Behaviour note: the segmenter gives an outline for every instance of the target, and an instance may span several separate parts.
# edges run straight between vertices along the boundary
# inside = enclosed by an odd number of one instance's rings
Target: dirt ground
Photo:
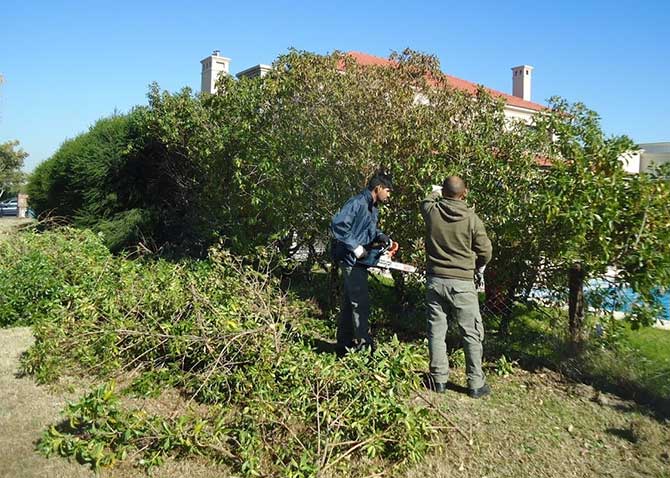
[[[0,236],[4,234],[8,234],[13,232],[17,230],[21,226],[26,225],[35,221],[32,219],[21,218],[9,217],[0,217]]]
[[[73,401],[81,394],[73,392],[69,386],[38,386],[31,377],[18,377],[20,355],[34,342],[30,327],[17,327],[0,330],[0,478],[63,478],[96,477],[95,473],[88,467],[57,457],[47,459],[35,452],[35,445],[48,426],[59,423],[61,412],[68,400]],[[158,470],[153,473],[153,478],[210,478],[230,476],[221,466],[195,459],[169,460]],[[133,478],[146,476],[143,470],[127,466],[121,466],[110,470],[103,470],[98,477]]]
[[[60,411],[66,403],[67,396],[63,394],[54,394],[46,387],[37,386],[31,377],[17,377],[19,356],[32,344],[33,338],[29,327],[22,327],[0,330],[0,478],[28,478],[37,477],[62,478],[91,477],[95,474],[78,464],[72,464],[64,460],[55,459],[47,460],[34,452],[35,443],[44,429],[58,420]]]

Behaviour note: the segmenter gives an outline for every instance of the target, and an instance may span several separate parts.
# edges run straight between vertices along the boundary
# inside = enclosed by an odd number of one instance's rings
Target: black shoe
[[[372,341],[369,342],[363,341],[356,346],[356,351],[363,351],[368,352],[372,355],[374,353],[376,348],[374,342]]]
[[[350,345],[346,346],[341,344],[337,344],[335,348],[336,354],[338,358],[342,358],[346,355],[351,351],[353,350],[353,345]]]
[[[483,386],[477,389],[470,389],[468,393],[469,397],[477,399],[485,396],[490,394],[491,392],[490,386],[488,384],[484,384]]]
[[[434,383],[432,388],[435,393],[442,394],[446,392],[447,388],[447,383],[436,383],[438,382]]]

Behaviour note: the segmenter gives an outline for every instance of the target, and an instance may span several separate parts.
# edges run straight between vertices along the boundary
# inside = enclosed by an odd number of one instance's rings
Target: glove
[[[486,268],[486,266],[480,266],[475,272],[474,280],[476,288],[479,289],[484,285],[484,272]]]
[[[384,245],[386,247],[390,246],[392,242],[390,238],[390,237],[383,233],[380,233],[377,237],[377,241]]]
[[[431,191],[434,192],[439,192],[441,195],[442,191],[442,186],[436,185],[432,185],[431,188],[432,188]]]
[[[355,256],[357,259],[361,259],[368,255],[368,251],[361,245],[360,245],[355,248],[353,252]]]

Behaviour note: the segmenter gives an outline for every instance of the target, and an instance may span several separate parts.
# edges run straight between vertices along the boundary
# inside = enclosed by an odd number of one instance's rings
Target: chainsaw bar
[[[390,269],[397,270],[408,273],[412,273],[416,272],[416,267],[411,265],[393,261],[393,260],[388,257],[389,256],[385,254],[380,257],[378,261],[374,266],[375,267],[383,269]]]

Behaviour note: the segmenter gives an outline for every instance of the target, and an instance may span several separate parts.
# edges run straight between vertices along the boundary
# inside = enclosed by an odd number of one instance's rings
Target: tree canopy
[[[0,199],[3,198],[6,192],[17,192],[25,177],[22,171],[25,159],[28,155],[19,145],[19,141],[10,141],[0,144]]]
[[[267,77],[250,79],[221,78],[216,95],[195,95],[188,89],[169,94],[152,85],[147,106],[139,106],[125,118],[103,120],[88,133],[66,144],[32,176],[33,194],[52,197],[61,212],[83,223],[123,233],[114,242],[126,245],[142,240],[164,249],[199,254],[219,238],[235,252],[251,252],[257,245],[275,244],[290,255],[289,239],[294,238],[317,259],[327,241],[329,219],[347,198],[361,189],[372,172],[381,169],[393,175],[395,186],[392,201],[381,214],[382,228],[401,244],[402,260],[422,264],[424,231],[417,204],[432,186],[453,173],[463,177],[471,190],[468,199],[484,220],[495,247],[494,258],[488,273],[488,280],[511,297],[526,296],[532,288],[564,288],[568,268],[576,262],[582,263],[588,277],[600,277],[610,266],[619,272],[620,279],[651,300],[656,286],[668,284],[668,201],[668,183],[648,174],[628,175],[618,157],[636,146],[628,137],[607,137],[601,129],[598,115],[584,106],[556,98],[528,124],[505,118],[503,101],[492,97],[481,87],[474,95],[450,87],[434,57],[408,50],[391,56],[391,66],[362,66],[344,53],[321,55],[291,50],[277,59]],[[133,217],[136,228],[108,227],[121,217]],[[118,136],[101,134],[116,121]],[[85,148],[106,144],[99,155]],[[537,158],[552,164],[541,168]],[[48,176],[48,184],[36,186]]]

